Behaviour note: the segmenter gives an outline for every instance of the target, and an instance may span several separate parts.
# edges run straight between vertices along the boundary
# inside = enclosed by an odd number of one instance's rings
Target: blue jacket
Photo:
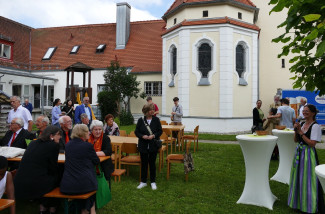
[[[84,104],[77,106],[75,110],[75,123],[77,124],[79,124],[83,123],[81,121],[80,115],[87,112],[85,112],[85,106],[84,105]],[[88,109],[90,113],[89,124],[91,124],[92,120],[92,111],[90,107],[87,107],[86,108],[88,108]]]
[[[32,113],[33,107],[31,103],[28,103],[27,106],[24,102],[22,106],[29,110],[32,115]]]

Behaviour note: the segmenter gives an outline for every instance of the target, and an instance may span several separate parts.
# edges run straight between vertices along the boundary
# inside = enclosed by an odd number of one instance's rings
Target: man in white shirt
[[[302,97],[300,101],[299,116],[298,117],[299,121],[302,120],[304,120],[303,111],[304,107],[307,105],[307,99],[303,97]]]
[[[24,108],[21,104],[20,102],[20,98],[16,96],[12,96],[10,99],[10,104],[13,109],[9,111],[7,123],[8,121],[9,125],[13,119],[16,118],[20,118],[22,119],[24,123],[24,127],[22,127],[30,132],[32,129],[33,122],[32,117],[28,109]]]

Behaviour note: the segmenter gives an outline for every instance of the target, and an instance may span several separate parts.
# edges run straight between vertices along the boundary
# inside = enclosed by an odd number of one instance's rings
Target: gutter
[[[8,75],[18,76],[34,78],[41,79],[52,80],[56,82],[58,81],[58,79],[44,76],[32,74],[29,72],[23,72],[15,71],[7,69],[0,68],[0,73]]]

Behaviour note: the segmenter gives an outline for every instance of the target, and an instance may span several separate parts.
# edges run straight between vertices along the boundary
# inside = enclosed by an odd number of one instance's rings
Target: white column
[[[258,60],[258,34],[256,33],[255,32],[252,36],[253,40],[252,57],[252,107],[253,109],[256,105],[256,102],[258,98]]]
[[[190,100],[189,93],[189,78],[190,68],[189,64],[190,54],[190,30],[182,30],[179,35],[179,58],[178,56],[179,64],[179,69],[178,90],[178,94],[180,101],[180,103],[183,107],[183,115],[185,116],[189,116],[189,98]]]
[[[166,82],[167,76],[167,58],[168,54],[165,52],[167,51],[166,46],[166,38],[163,38],[162,45],[162,79],[162,114],[166,115],[166,88],[168,87],[168,83]]]
[[[233,71],[234,67],[233,64],[234,60],[233,43],[233,29],[229,27],[221,27],[220,30],[220,87],[219,110],[219,117],[232,117],[233,113]]]

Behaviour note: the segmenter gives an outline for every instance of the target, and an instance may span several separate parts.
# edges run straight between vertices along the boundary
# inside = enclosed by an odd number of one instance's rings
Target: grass
[[[274,202],[273,211],[265,208],[250,205],[236,204],[243,190],[245,179],[245,166],[243,156],[239,145],[229,145],[201,143],[199,150],[193,154],[195,166],[195,171],[190,173],[188,182],[184,182],[183,164],[172,164],[170,181],[166,181],[166,164],[161,173],[157,173],[157,181],[158,190],[152,191],[149,186],[141,190],[135,189],[139,182],[138,166],[130,167],[130,176],[122,176],[120,184],[112,181],[112,201],[96,212],[101,214],[112,213],[191,213],[262,213],[260,214],[269,213],[276,214],[280,213],[287,214],[296,212],[287,206],[287,202],[288,186],[278,182],[270,181],[271,192],[280,199]],[[37,213],[38,206],[36,202],[24,202],[24,203],[17,201],[17,213]],[[269,173],[269,177],[274,175],[278,167],[278,161],[271,161]],[[318,150],[320,163],[325,164],[325,150]],[[61,208],[60,213],[63,213]]]
[[[236,135],[229,135],[211,134],[205,134],[199,133],[199,140],[207,140],[224,141],[236,141]],[[135,126],[137,125],[130,125],[128,126],[120,126],[120,130],[126,130],[128,135],[130,132],[135,130]],[[192,133],[184,133],[187,134],[194,134]]]

